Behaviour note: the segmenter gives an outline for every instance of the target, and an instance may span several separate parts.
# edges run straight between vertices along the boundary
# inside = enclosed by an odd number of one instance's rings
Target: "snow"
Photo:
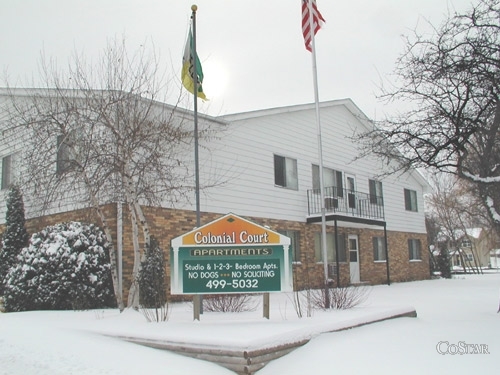
[[[493,198],[488,196],[487,198],[486,196],[486,204],[490,211],[492,217],[495,222],[500,222],[500,213],[497,212],[495,206],[495,202]]]
[[[299,319],[294,311],[292,295],[271,294],[271,316],[269,320],[262,318],[261,307],[252,312],[238,313],[204,313],[199,321],[193,321],[192,306],[188,303],[172,304],[168,322],[148,323],[140,312],[127,310],[120,314],[117,310],[63,311],[43,311],[0,314],[0,375],[27,374],[118,374],[122,375],[144,373],[221,375],[234,373],[216,364],[126,342],[111,336],[130,336],[233,348],[251,348],[266,347],[311,337],[309,343],[270,363],[256,374],[260,375],[277,374],[395,374],[451,373],[455,374],[488,373],[495,371],[500,363],[500,316],[497,312],[499,304],[500,271],[482,275],[459,275],[450,280],[442,279],[384,285],[372,287],[369,297],[362,305],[343,311],[315,311],[312,317]],[[389,314],[407,311],[413,307],[417,310],[418,318],[397,318],[338,332],[323,333],[375,320]],[[461,347],[480,349],[483,353],[440,354],[437,349],[454,351]]]
[[[455,232],[454,233],[456,238],[460,238],[464,236],[465,234],[470,237],[477,239],[481,236],[482,228],[466,228],[465,231],[460,229],[455,230]]]

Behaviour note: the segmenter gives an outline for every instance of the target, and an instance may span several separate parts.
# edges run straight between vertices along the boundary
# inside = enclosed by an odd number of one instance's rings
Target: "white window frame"
[[[80,162],[80,154],[82,146],[83,130],[82,128],[77,128],[72,130],[71,130],[65,134],[58,135],[56,139],[57,143],[56,162],[56,174],[60,175],[76,169]]]
[[[75,152],[73,143],[71,135],[58,135],[57,138],[56,166],[56,174],[61,175],[73,169],[75,161]]]
[[[291,242],[290,246],[292,251],[292,261],[295,263],[300,263],[300,255],[301,257],[300,250],[300,231],[294,230],[278,230],[278,234],[279,233],[290,238]]]
[[[331,193],[336,197],[344,197],[343,186],[343,172],[331,168],[323,167],[324,188],[327,192],[329,188],[333,189]],[[320,185],[319,166],[315,164],[312,164],[312,181],[313,189],[319,191]]]
[[[372,179],[369,179],[369,187],[370,203],[373,204],[380,206],[383,206],[383,186],[381,181]]]
[[[16,178],[18,177],[18,173],[17,169],[19,160],[19,153],[11,153],[1,158],[2,166],[2,172],[0,184],[0,190],[8,190],[12,184],[16,182]]]
[[[463,241],[462,239],[461,247],[467,248],[471,248],[472,246],[472,241],[471,243],[470,239],[464,239]]]
[[[327,247],[327,263],[336,263],[336,256],[337,252],[335,249],[335,234],[330,232],[326,233]],[[323,253],[321,250],[321,232],[316,232],[314,237],[315,253],[315,259],[317,263],[323,263]],[[342,250],[341,255],[339,258],[339,263],[347,263],[347,249],[346,238],[345,234],[339,233],[339,248]]]
[[[298,179],[297,160],[292,158],[286,157],[280,155],[274,154],[274,176],[275,186],[277,186],[295,190],[298,190]],[[277,168],[280,167],[278,160],[283,166],[281,171]]]
[[[374,262],[387,262],[386,255],[385,242],[385,238],[380,236],[374,236],[376,237],[372,237],[373,251]]]
[[[11,155],[7,155],[2,158],[2,167],[1,186],[1,190],[8,190],[12,183],[12,155],[10,154]]]
[[[405,210],[413,212],[418,212],[417,192],[414,190],[404,188]]]
[[[409,260],[412,261],[421,261],[422,259],[422,248],[420,239],[408,239]]]

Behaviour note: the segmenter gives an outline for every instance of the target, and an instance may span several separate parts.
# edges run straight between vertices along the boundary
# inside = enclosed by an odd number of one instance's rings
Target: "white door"
[[[355,284],[360,282],[359,254],[358,243],[358,235],[348,235],[349,253],[350,277],[351,284]]]

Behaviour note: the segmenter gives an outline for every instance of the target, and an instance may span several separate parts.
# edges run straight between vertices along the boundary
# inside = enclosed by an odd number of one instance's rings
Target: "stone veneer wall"
[[[391,282],[397,282],[426,279],[430,277],[426,234],[405,233],[388,231],[388,240],[390,275]],[[294,285],[296,289],[313,288],[321,287],[324,282],[323,263],[315,261],[314,240],[315,233],[321,232],[321,226],[292,221],[245,217],[260,225],[269,227],[273,230],[294,230],[300,232],[300,262],[294,263]],[[170,241],[174,238],[194,229],[196,225],[196,219],[195,212],[186,210],[176,210],[157,207],[143,207],[150,226],[150,233],[158,239],[160,245],[165,251],[167,266],[167,283],[169,283],[170,273],[169,257]],[[386,262],[373,262],[373,252],[372,237],[384,235],[383,231],[376,227],[362,228],[349,228],[338,226],[338,234],[358,234],[360,271],[361,281],[370,284],[382,284],[387,282]],[[27,220],[27,228],[30,234],[48,225],[71,220],[90,222],[100,225],[100,221],[91,209],[87,209],[46,216]],[[123,205],[123,295],[125,303],[131,283],[132,270],[134,261],[130,218],[127,207]],[[117,204],[108,204],[102,208],[106,215],[116,246]],[[418,261],[410,261],[407,242],[409,238],[420,239],[422,260]],[[340,286],[348,285],[350,281],[349,268],[349,263],[340,263]],[[221,214],[201,213],[201,220],[202,225],[219,218]],[[143,247],[143,234],[139,232],[141,251]],[[327,225],[327,232],[334,232],[334,227]],[[333,280],[335,286],[337,279],[334,275]]]

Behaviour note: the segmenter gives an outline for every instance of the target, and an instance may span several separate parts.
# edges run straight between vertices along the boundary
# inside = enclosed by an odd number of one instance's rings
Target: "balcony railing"
[[[324,187],[325,210],[326,214],[333,213],[355,217],[374,219],[385,219],[383,197],[345,189],[341,189],[336,187]],[[309,216],[321,214],[322,205],[321,202],[320,189],[307,190],[308,200],[308,212]]]

